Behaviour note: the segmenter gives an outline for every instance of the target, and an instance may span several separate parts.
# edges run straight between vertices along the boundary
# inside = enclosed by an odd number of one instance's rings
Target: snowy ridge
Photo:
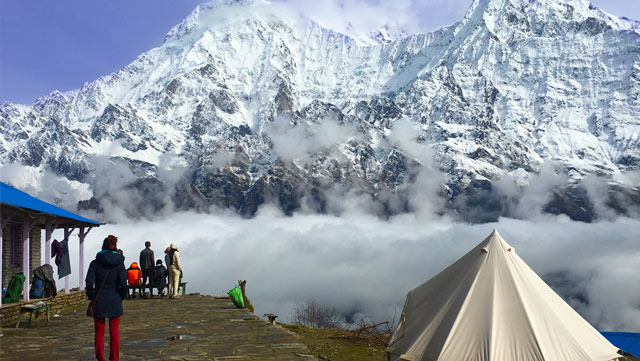
[[[288,213],[301,209],[323,212],[334,211],[330,203],[336,192],[354,189],[380,202],[386,214],[413,210],[410,194],[427,169],[442,171],[444,187],[435,186],[424,192],[448,198],[454,211],[471,220],[486,220],[501,215],[518,216],[517,212],[501,203],[500,199],[514,196],[498,187],[509,179],[523,190],[551,164],[554,172],[567,178],[548,187],[545,211],[567,213],[577,219],[591,220],[598,205],[584,180],[594,175],[608,183],[613,202],[604,202],[620,213],[630,212],[638,197],[632,175],[640,166],[640,38],[638,22],[609,15],[583,0],[476,0],[460,22],[432,33],[404,36],[397,41],[387,28],[368,34],[378,39],[367,43],[328,29],[266,1],[221,1],[199,6],[167,35],[162,45],[145,53],[124,68],[68,93],[53,92],[29,106],[6,103],[0,107],[0,163],[18,163],[48,169],[63,177],[91,185],[95,195],[114,201],[114,190],[97,182],[95,173],[107,164],[121,165],[136,177],[124,177],[120,186],[137,190],[144,201],[150,199],[155,211],[165,206],[168,198],[175,207],[206,209],[211,205],[229,207],[249,216],[264,202],[275,202]],[[497,199],[489,209],[471,210],[484,199]],[[182,169],[179,175],[166,178],[167,169]]]

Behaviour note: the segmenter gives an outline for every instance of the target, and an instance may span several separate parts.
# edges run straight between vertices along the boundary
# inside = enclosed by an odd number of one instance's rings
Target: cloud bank
[[[335,306],[347,323],[363,318],[378,320],[391,320],[400,313],[407,292],[435,275],[467,252],[496,228],[538,275],[542,277],[585,318],[600,330],[640,331],[640,288],[632,286],[640,283],[640,244],[637,237],[640,221],[625,219],[588,224],[570,221],[565,217],[549,217],[535,221],[503,219],[496,223],[477,225],[460,224],[440,219],[427,221],[415,214],[407,214],[384,220],[368,215],[356,214],[339,217],[327,215],[298,215],[287,217],[274,207],[264,206],[254,219],[245,219],[227,214],[210,215],[190,213],[177,213],[164,219],[107,225],[92,231],[86,244],[87,266],[101,245],[101,240],[108,234],[117,234],[128,264],[137,260],[146,240],[151,240],[157,258],[161,258],[163,249],[172,241],[178,244],[190,292],[224,295],[238,279],[248,279],[247,292],[258,314],[274,312],[284,321],[289,320],[296,302],[314,298],[321,304]],[[73,267],[77,264],[77,236],[71,239]]]

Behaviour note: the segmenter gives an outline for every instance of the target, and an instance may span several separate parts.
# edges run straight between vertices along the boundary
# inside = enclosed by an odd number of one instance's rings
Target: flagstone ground
[[[269,360],[298,361],[315,360],[298,335],[277,325],[272,325],[244,309],[237,309],[229,299],[198,295],[190,295],[174,300],[163,298],[125,300],[124,305],[125,314],[121,318],[120,335],[121,360],[238,360],[265,361]],[[4,361],[43,360],[95,360],[93,342],[94,332],[92,319],[85,316],[83,308],[61,313],[59,317],[54,317],[47,323],[46,316],[33,322],[32,328],[20,328],[6,327],[1,329],[0,346],[0,359]],[[105,346],[108,351],[108,336],[105,336]]]

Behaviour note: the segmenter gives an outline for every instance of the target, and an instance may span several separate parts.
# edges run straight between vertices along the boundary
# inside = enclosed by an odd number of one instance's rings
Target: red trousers
[[[119,332],[120,316],[112,318],[109,318],[110,350],[109,359],[111,361],[115,361],[119,360]],[[97,361],[105,361],[104,354],[104,346],[105,324],[105,318],[94,318],[95,332],[95,350]]]

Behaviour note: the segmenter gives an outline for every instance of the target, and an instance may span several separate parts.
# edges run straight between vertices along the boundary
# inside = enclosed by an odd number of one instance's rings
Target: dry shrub
[[[341,328],[341,317],[334,307],[324,306],[317,303],[317,301],[312,299],[305,302],[297,302],[295,308],[291,323],[314,328]]]

